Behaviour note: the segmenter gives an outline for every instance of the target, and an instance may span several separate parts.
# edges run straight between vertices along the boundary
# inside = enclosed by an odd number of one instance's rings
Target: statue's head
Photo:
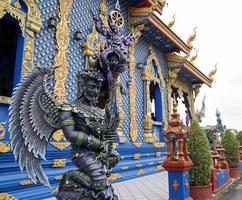
[[[78,74],[78,85],[79,95],[78,93],[79,98],[80,98],[87,103],[92,105],[97,103],[100,91],[104,78],[101,72],[96,70],[86,70]]]

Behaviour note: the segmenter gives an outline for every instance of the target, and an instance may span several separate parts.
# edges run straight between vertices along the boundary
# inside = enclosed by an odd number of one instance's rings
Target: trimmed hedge
[[[208,185],[210,184],[211,172],[211,153],[209,144],[205,131],[202,129],[197,121],[193,121],[190,128],[189,138],[188,145],[189,156],[193,163],[193,167],[189,170],[190,181],[190,185],[197,186]]]
[[[239,143],[234,135],[230,130],[226,130],[226,131],[222,139],[222,144],[225,151],[224,150],[226,160],[228,163],[230,168],[235,168],[239,167]]]
[[[240,131],[236,136],[236,138],[239,142],[240,146],[242,146],[242,131]]]

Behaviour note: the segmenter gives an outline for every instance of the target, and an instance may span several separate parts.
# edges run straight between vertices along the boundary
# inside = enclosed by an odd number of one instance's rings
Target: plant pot
[[[229,168],[229,172],[230,178],[239,178],[240,176],[240,168],[238,167],[236,168]]]
[[[210,183],[209,185],[199,186],[190,186],[190,195],[193,199],[194,200],[210,200],[212,197],[212,184]]]

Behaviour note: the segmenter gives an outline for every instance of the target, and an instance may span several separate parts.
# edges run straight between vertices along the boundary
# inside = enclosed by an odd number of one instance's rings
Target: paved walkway
[[[165,170],[164,172],[157,173],[152,175],[145,176],[138,178],[114,184],[113,185],[115,189],[115,191],[118,195],[119,196],[119,200],[167,200],[168,198],[168,174]],[[47,200],[54,200],[57,198],[50,198]]]
[[[134,179],[114,184],[115,191],[118,195],[120,200],[167,200],[168,198],[168,177],[167,172],[162,172],[160,173],[159,173]]]
[[[242,178],[240,178],[240,180],[233,185],[232,184],[232,188],[227,191],[227,192],[223,194],[221,198],[218,199],[223,200],[241,200],[242,198]]]

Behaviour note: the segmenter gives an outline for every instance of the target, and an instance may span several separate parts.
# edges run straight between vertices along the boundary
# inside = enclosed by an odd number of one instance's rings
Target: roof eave
[[[191,63],[190,62],[186,60],[183,65],[183,68],[188,71],[192,74],[198,79],[208,86],[211,87],[212,87],[212,81],[204,74],[197,68]]]
[[[167,26],[161,21],[155,13],[156,12],[151,12],[153,13],[148,16],[148,22],[150,23],[154,26],[163,34],[173,42],[177,45],[178,49],[186,54],[190,53],[190,49],[175,33]]]

